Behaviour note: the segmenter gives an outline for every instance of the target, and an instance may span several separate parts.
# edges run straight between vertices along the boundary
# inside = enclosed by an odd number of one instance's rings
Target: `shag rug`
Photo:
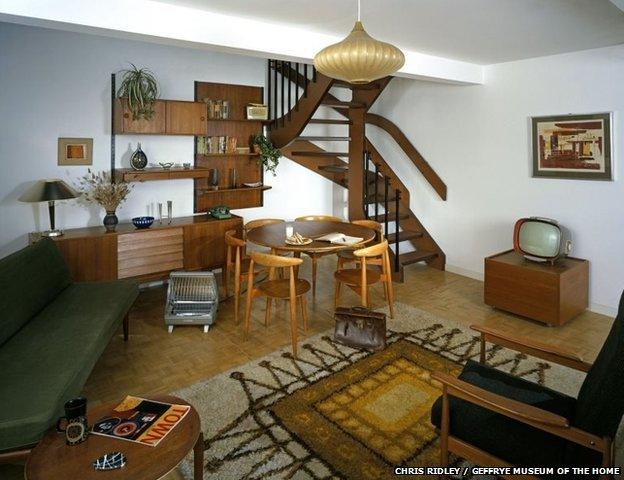
[[[440,393],[439,386],[431,382],[430,373],[436,369],[457,375],[467,359],[478,359],[479,337],[468,328],[397,302],[395,319],[388,318],[388,348],[374,353],[349,348],[334,342],[330,331],[308,339],[299,350],[299,358],[294,360],[289,347],[174,393],[195,406],[200,416],[205,440],[205,475],[213,479],[373,479],[392,478],[394,466],[436,465],[439,460],[438,437],[428,419],[431,406]],[[575,396],[584,377],[578,372],[506,349],[488,344],[487,361],[492,367]],[[180,467],[185,478],[192,479],[190,456]],[[464,465],[461,459],[453,459],[457,465]]]

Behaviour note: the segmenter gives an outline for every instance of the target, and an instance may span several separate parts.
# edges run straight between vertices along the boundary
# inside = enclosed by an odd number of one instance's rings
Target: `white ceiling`
[[[624,43],[624,12],[614,5],[622,0],[507,0],[362,0],[362,20],[369,34],[408,50],[479,64],[489,64],[588,49]],[[357,0],[158,0],[170,4],[260,20],[344,37],[350,30],[356,15]]]

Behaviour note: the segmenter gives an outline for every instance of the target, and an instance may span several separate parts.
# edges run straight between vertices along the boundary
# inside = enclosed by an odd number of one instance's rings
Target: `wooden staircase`
[[[369,218],[384,224],[386,236],[391,246],[396,280],[403,281],[403,266],[422,261],[442,271],[445,267],[445,255],[410,208],[410,192],[398,177],[365,134],[365,124],[372,124],[386,131],[412,161],[439,196],[446,201],[446,185],[397,126],[386,118],[367,112],[393,77],[389,77],[363,85],[355,85],[331,79],[317,72],[308,65],[269,59],[267,84],[270,117],[269,132],[272,143],[281,149],[283,155],[348,190],[348,211],[350,220]],[[337,135],[305,135],[304,130],[310,125],[321,125],[329,128],[340,127],[347,131]],[[350,99],[337,98],[330,90],[337,88],[351,91]],[[313,142],[329,142],[341,145],[330,150],[322,148]],[[318,118],[318,113],[324,113],[338,118]]]

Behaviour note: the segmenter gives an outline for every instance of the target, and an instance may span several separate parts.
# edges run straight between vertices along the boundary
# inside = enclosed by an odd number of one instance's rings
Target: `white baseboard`
[[[446,270],[452,273],[456,274],[480,281],[484,281],[484,274],[481,272],[475,271],[452,265],[446,265]],[[612,307],[605,305],[594,303],[590,303],[588,309],[593,312],[605,315],[611,317],[615,317],[617,314],[617,308]]]

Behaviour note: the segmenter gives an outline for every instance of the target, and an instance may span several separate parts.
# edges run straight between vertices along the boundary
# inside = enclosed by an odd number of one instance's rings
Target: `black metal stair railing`
[[[373,204],[374,219],[379,222],[381,216],[383,216],[384,237],[388,237],[389,233],[390,214],[389,207],[392,200],[395,202],[394,209],[394,240],[394,270],[398,272],[400,268],[399,254],[400,242],[399,229],[400,231],[400,205],[401,193],[399,189],[394,189],[395,199],[390,199],[391,179],[380,171],[380,164],[372,162],[370,152],[365,151],[363,162],[363,202],[364,218],[371,219],[370,208]],[[380,188],[378,183],[383,182],[383,199],[380,199],[379,192]],[[384,212],[380,215],[379,207],[382,203]],[[374,179],[371,183],[370,177],[372,173]],[[372,195],[370,194],[371,186],[373,191]]]
[[[279,125],[283,126],[286,119],[290,120],[293,108],[298,109],[298,100],[303,96],[307,96],[307,87],[310,81],[314,81],[316,76],[316,71],[314,67],[304,63],[267,59],[267,96],[268,118],[271,122],[268,128]]]

